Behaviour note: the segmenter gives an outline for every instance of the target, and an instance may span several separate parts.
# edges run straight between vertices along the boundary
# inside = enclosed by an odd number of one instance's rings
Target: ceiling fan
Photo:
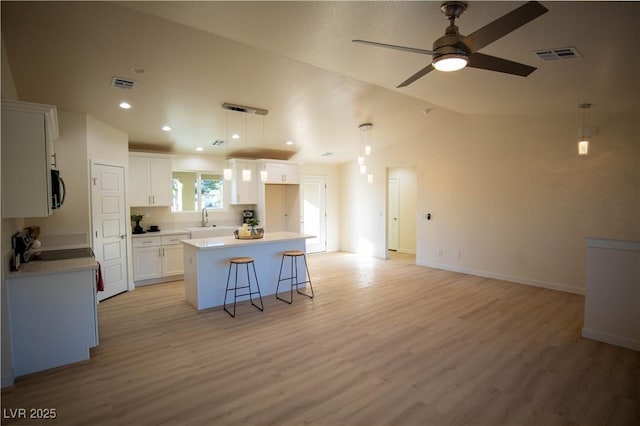
[[[545,13],[549,10],[537,1],[530,1],[497,19],[467,36],[461,35],[454,21],[468,8],[468,1],[444,1],[441,6],[441,10],[450,22],[446,30],[445,35],[437,39],[433,44],[433,50],[430,50],[387,44],[363,40],[353,40],[353,42],[386,48],[433,56],[432,63],[422,69],[397,86],[398,88],[407,86],[429,73],[434,69],[442,71],[456,71],[466,66],[521,76],[527,76],[537,69],[531,66],[484,54],[477,51]]]

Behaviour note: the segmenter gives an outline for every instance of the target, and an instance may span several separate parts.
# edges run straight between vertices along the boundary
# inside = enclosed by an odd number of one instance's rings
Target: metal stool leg
[[[234,309],[232,314],[227,308],[227,295],[229,291],[229,282],[231,271],[232,266],[233,268],[233,264],[230,264],[229,267],[228,275],[225,293],[224,305],[224,309],[231,317],[235,318],[235,297],[234,298]],[[235,287],[237,287],[237,263],[236,265],[236,272],[235,283]],[[234,287],[234,296],[235,296],[235,292],[236,290]]]
[[[283,298],[280,297],[278,293],[280,282],[283,281],[289,280],[292,278],[282,278],[282,274],[283,264],[285,257],[289,257],[283,254],[281,264],[276,293],[276,298],[290,304],[292,303],[292,292],[291,295],[291,300],[287,300]]]
[[[296,291],[300,294],[308,297],[312,299],[314,298],[314,293],[312,284],[308,267],[306,259],[306,255],[302,255],[304,261],[307,280],[307,281],[300,283],[296,285]],[[311,293],[311,295],[308,294],[304,292],[299,291],[298,285],[303,284],[305,284],[308,283],[310,287]],[[297,278],[296,281],[297,283]]]
[[[262,299],[256,271],[254,262],[251,262],[253,269],[256,286],[257,290],[257,294],[259,295],[260,301],[260,307],[257,306],[253,301],[252,294],[255,294],[255,292],[252,293],[250,288],[249,286],[250,297],[252,305],[253,305],[261,311],[265,310],[264,309],[263,303]],[[247,265],[247,275],[248,273],[248,263]],[[249,285],[250,287],[250,283],[249,281]]]

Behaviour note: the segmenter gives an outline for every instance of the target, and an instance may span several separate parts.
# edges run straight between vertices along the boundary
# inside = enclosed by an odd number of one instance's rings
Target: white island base
[[[184,248],[184,277],[186,300],[199,310],[220,306],[224,304],[226,284],[229,268],[229,260],[234,257],[253,257],[262,297],[275,294],[276,290],[282,257],[282,253],[287,250],[296,250],[305,251],[305,240],[314,236],[290,232],[277,232],[273,233],[265,233],[263,238],[250,240],[239,240],[232,237],[194,239],[182,241]],[[238,283],[246,283],[246,268],[241,264],[238,268]],[[298,262],[298,276],[304,281],[304,262]],[[285,262],[286,276],[290,276],[290,262],[287,258]],[[233,303],[233,292],[229,292],[227,303]],[[285,291],[289,290],[288,281],[283,282]],[[250,266],[250,274],[253,282],[253,272]],[[234,278],[234,271],[231,275],[232,283]],[[237,299],[246,300],[248,296]]]

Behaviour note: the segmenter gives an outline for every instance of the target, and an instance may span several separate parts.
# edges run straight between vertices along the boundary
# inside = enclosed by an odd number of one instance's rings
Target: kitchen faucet
[[[201,226],[205,228],[208,222],[208,215],[207,208],[205,207],[203,207],[201,217],[202,215],[202,219]]]

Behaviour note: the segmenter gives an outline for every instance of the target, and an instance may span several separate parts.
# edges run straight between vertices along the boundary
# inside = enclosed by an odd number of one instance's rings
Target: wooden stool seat
[[[230,259],[230,263],[235,264],[245,264],[253,262],[255,260],[251,257],[235,257],[237,258],[232,258]]]
[[[293,288],[295,287],[297,293],[308,297],[312,299],[314,298],[314,293],[312,284],[306,259],[306,255],[304,251],[298,250],[286,250],[283,253],[276,291],[276,298],[285,302],[291,304],[293,300]],[[289,300],[280,297],[279,290],[280,284],[284,281],[289,281],[290,290],[289,288],[290,295]],[[299,257],[303,257],[305,273],[303,275],[306,279],[306,281],[299,281],[298,274],[298,266],[297,261]],[[289,258],[291,262],[289,276],[287,277],[283,277],[284,258]],[[308,283],[310,293],[300,291],[299,286],[306,287]]]

